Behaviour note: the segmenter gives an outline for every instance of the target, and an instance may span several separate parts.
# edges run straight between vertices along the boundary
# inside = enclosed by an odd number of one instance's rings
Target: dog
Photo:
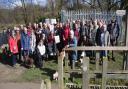
[[[53,79],[56,80],[58,80],[58,75],[59,75],[57,71],[53,74]]]

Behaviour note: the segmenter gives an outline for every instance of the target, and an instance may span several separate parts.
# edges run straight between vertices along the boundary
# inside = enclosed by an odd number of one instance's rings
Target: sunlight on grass
[[[21,80],[24,81],[40,81],[46,79],[51,79],[52,81],[52,78],[53,72],[54,74],[57,69],[57,62],[56,64],[55,60],[53,60],[45,62],[45,66],[41,71],[39,68],[35,68],[27,69],[23,74],[21,77]]]

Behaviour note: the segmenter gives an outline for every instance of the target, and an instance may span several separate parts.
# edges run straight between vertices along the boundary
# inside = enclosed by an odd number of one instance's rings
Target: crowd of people
[[[10,30],[9,28],[8,33],[8,40],[9,48],[11,53],[12,59],[12,66],[15,66],[18,60],[20,63],[25,65],[31,67],[34,65],[35,65],[40,68],[42,68],[43,64],[43,60],[45,60],[49,58],[51,56],[55,56],[62,51],[63,48],[68,47],[87,46],[106,46],[113,45],[111,46],[117,45],[117,40],[120,34],[119,35],[120,30],[119,25],[118,25],[116,20],[110,20],[112,21],[108,24],[104,24],[106,23],[102,20],[101,20],[79,21],[81,20],[72,21],[72,25],[71,23],[68,19],[67,22],[64,23],[58,22],[55,24],[50,24],[39,22],[41,23],[32,23],[34,24],[29,23],[28,25],[24,25],[16,26],[12,29]],[[86,52],[86,56],[92,57],[90,56],[95,56],[95,52],[93,51],[86,51],[82,52],[76,51],[71,51],[70,50],[69,55],[70,64],[72,64],[72,61],[77,61],[82,57],[83,57]],[[106,51],[101,51],[100,53],[101,57],[103,56],[107,56],[107,55]],[[59,38],[59,42],[56,42],[55,36],[58,36]]]

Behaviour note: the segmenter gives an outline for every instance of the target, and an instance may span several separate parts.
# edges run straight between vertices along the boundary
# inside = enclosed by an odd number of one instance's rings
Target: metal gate
[[[113,11],[109,12],[105,11],[93,10],[75,10],[71,11],[67,10],[61,10],[61,21],[64,23],[68,20],[72,21],[71,22],[75,20],[86,21],[90,21],[91,19],[94,20],[94,19],[98,20],[102,20],[107,24],[113,19],[117,20],[117,22],[119,25],[121,30],[120,31],[120,35],[118,40],[122,43],[124,43],[125,37],[124,39],[125,35],[125,25],[123,21],[123,16],[119,16],[116,14],[117,13]]]
[[[109,12],[105,11],[100,12],[102,11],[92,10],[84,10],[70,11],[62,10],[61,13],[61,20],[62,22],[66,22],[67,19],[68,21],[68,19],[72,21],[75,20],[83,20],[81,21],[86,20],[84,21],[94,19],[101,20],[101,19],[105,21],[107,23],[112,19],[116,19],[117,21],[117,22],[121,23],[122,21],[122,16],[119,16],[115,14],[117,13],[113,11]]]

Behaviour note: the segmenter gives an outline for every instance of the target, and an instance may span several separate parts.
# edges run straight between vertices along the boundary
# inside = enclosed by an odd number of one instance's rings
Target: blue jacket
[[[69,47],[77,47],[77,40],[75,36],[74,38],[69,40]],[[77,51],[73,50],[75,51],[70,51],[69,55],[72,61],[73,60],[77,60]]]
[[[23,50],[30,50],[30,37],[27,33],[26,35],[24,32],[21,34],[21,48],[23,48]]]

